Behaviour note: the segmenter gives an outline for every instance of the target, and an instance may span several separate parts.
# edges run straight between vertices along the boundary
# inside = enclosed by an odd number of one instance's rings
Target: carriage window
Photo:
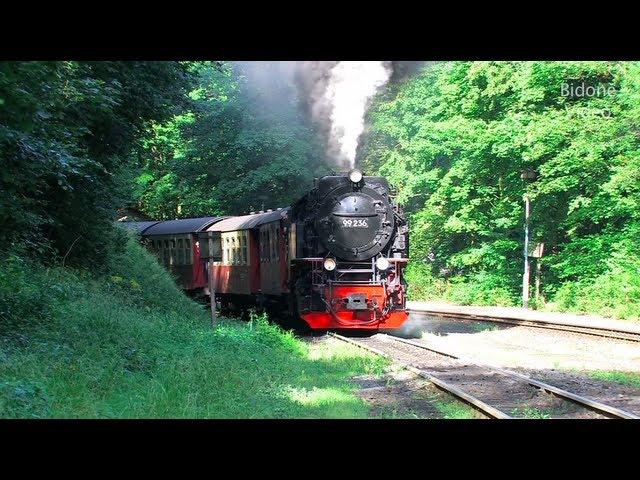
[[[264,235],[264,241],[263,245],[264,261],[268,261],[269,251],[269,237],[268,232],[269,231],[265,230],[263,231]]]
[[[270,225],[269,229],[270,243],[269,241],[270,253],[270,259],[271,261],[275,260],[275,243],[276,241],[273,228]]]
[[[177,262],[180,266],[185,264],[185,258],[183,244],[183,239],[178,239],[177,242],[177,250],[178,248],[177,255]]]
[[[265,243],[264,247],[265,251],[265,262],[269,262],[271,258],[271,234],[270,230],[267,229],[264,231],[265,235]]]
[[[169,242],[168,240],[164,240],[163,260],[163,261],[165,265],[169,265],[170,263],[170,255]]]
[[[241,242],[242,246],[242,253],[243,263],[248,266],[248,253],[247,238],[248,232],[244,231],[245,232],[242,232]]]
[[[236,251],[237,258],[237,262],[238,266],[243,264],[242,257],[242,247],[241,249],[242,242],[241,237],[242,239],[242,232],[238,232],[237,234]]]
[[[237,256],[236,241],[235,237],[232,237],[231,239],[232,263],[234,266],[237,262]]]
[[[190,239],[185,239],[185,264],[188,265],[192,265],[191,243]]]

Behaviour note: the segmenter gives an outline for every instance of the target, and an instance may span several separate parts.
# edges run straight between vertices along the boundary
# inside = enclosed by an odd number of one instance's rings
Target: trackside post
[[[211,323],[212,327],[215,327],[217,322],[216,313],[216,306],[214,286],[213,275],[212,261],[210,259],[207,263],[208,267],[209,287],[210,298],[211,314]]]

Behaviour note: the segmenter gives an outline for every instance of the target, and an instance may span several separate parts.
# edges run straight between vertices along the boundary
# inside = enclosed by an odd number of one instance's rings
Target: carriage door
[[[280,261],[280,222],[276,221],[260,226],[260,280],[262,293],[278,295],[282,293],[280,286],[281,282]]]

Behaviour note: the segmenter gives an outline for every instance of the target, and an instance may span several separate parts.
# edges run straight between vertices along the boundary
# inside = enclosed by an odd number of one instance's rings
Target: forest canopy
[[[532,207],[530,225],[534,242],[544,242],[544,255],[541,260],[543,293],[563,306],[588,311],[592,301],[609,313],[636,317],[640,298],[640,259],[637,242],[640,226],[640,64],[633,62],[443,62],[424,69],[416,76],[379,96],[369,112],[370,132],[361,151],[361,162],[365,169],[385,175],[399,188],[399,198],[411,214],[411,252],[414,284],[426,296],[443,296],[462,303],[517,303],[521,294],[523,259],[524,194],[530,198]],[[534,171],[535,179],[529,183],[521,178],[523,171]]]
[[[293,85],[277,79],[278,72],[259,72],[268,81],[254,82],[255,72],[251,62],[237,63],[206,62],[195,65],[193,69],[198,81],[197,87],[189,93],[190,107],[166,122],[155,122],[144,140],[140,160],[142,171],[136,179],[136,191],[141,209],[152,218],[163,219],[185,216],[229,214],[244,214],[264,208],[284,207],[299,198],[312,183],[314,176],[329,173],[329,167],[323,162],[324,154],[313,127],[302,113]],[[267,62],[261,62],[260,69],[275,68]]]
[[[16,245],[49,260],[63,256],[69,264],[99,267],[111,249],[122,243],[121,233],[112,225],[117,208],[132,207],[144,218],[163,219],[208,215],[249,213],[253,209],[282,207],[295,201],[312,182],[314,176],[329,172],[313,129],[301,114],[290,86],[273,81],[262,86],[249,83],[250,65],[228,62],[4,62],[0,63],[0,221],[3,225],[0,241],[4,249]]]

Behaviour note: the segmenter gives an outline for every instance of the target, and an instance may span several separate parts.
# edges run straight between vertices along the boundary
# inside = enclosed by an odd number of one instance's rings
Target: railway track
[[[540,320],[529,320],[514,318],[494,317],[486,315],[475,314],[463,312],[444,312],[413,309],[409,309],[409,314],[415,314],[459,320],[487,322],[507,324],[537,328],[563,331],[582,334],[636,342],[640,342],[640,333],[611,328],[599,327],[571,324],[566,324],[555,322],[547,322]]]
[[[500,367],[467,361],[453,354],[436,349],[422,343],[382,334],[378,334],[371,337],[354,339],[333,333],[328,333],[334,338],[354,345],[389,359],[467,403],[488,417],[499,419],[520,418],[518,412],[541,408],[557,411],[553,418],[611,418],[640,419],[639,415],[593,400],[558,387]]]

